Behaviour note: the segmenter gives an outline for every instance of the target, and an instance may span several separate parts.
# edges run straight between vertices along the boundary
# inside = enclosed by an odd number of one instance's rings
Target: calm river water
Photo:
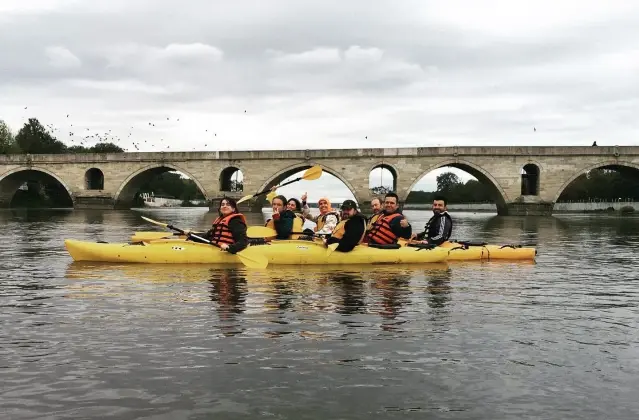
[[[223,419],[227,418],[320,419],[423,418],[436,419],[639,419],[638,296],[639,217],[566,215],[550,218],[499,217],[487,214],[457,213],[454,238],[538,246],[537,263],[472,262],[413,267],[273,267],[254,271],[241,267],[74,264],[62,245],[65,238],[122,242],[134,231],[160,229],[141,220],[140,214],[190,228],[205,228],[213,218],[201,208],[117,211],[1,211],[0,348],[0,419]],[[414,225],[422,227],[430,212],[406,211]],[[263,222],[258,214],[252,223]]]

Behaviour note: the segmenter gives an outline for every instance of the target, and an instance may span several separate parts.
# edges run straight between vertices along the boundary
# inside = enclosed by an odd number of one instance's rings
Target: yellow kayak
[[[450,255],[446,261],[486,260],[534,260],[538,251],[535,248],[510,245],[502,245],[479,243],[465,242],[462,241],[458,242],[446,242],[439,246],[451,250]],[[167,239],[185,240],[187,236],[166,232],[140,231],[133,234],[131,238],[131,242],[154,242],[158,240]],[[288,242],[290,241],[276,240],[277,243]],[[402,246],[406,245],[406,241],[401,241]],[[306,240],[302,242],[308,243]]]
[[[250,246],[242,252],[247,258],[263,256],[267,258],[269,265],[382,264],[436,263],[446,261],[450,250],[445,248],[424,249],[405,247],[394,249],[382,249],[365,246],[358,246],[350,252],[344,253],[335,251],[331,252],[323,245],[312,241],[296,240],[275,241],[270,244]],[[101,243],[67,239],[64,246],[75,261],[92,261],[138,263],[191,264],[240,264],[239,257],[221,250],[210,245],[177,239],[158,239],[147,242],[129,243]]]
[[[448,249],[451,251],[447,261],[454,261],[479,260],[534,260],[538,252],[535,248],[510,245],[475,244],[462,242],[445,242],[439,246]]]

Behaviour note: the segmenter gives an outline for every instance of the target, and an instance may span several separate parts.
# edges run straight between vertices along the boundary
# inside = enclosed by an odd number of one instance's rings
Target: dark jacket
[[[293,229],[293,224],[295,217],[295,213],[287,209],[280,213],[278,220],[274,220],[275,229],[277,233],[276,239],[289,239]]]
[[[441,213],[433,215],[426,225],[425,230],[417,235],[417,240],[427,240],[429,244],[439,245],[448,240],[452,233],[452,229],[453,225],[451,216],[446,211]]]
[[[329,237],[327,241],[327,245],[334,243],[340,243],[334,251],[347,252],[352,250],[359,242],[363,236],[366,229],[366,218],[359,213],[357,213],[346,221],[343,228],[345,229],[343,237],[340,239]]]
[[[247,227],[245,223],[244,224],[237,216],[229,221],[229,229],[236,243],[230,245],[227,249],[228,252],[234,254],[243,250],[248,246]],[[205,239],[210,240],[212,236],[213,230],[211,229],[201,236]]]

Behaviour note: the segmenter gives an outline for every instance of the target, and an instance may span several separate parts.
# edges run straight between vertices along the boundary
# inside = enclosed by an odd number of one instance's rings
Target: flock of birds
[[[111,129],[101,132],[84,127],[80,124],[75,124],[69,120],[71,114],[63,114],[63,118],[69,123],[58,126],[52,123],[46,123],[40,121],[53,137],[69,146],[80,146],[89,148],[98,143],[112,143],[127,151],[140,151],[140,147],[150,148],[154,150],[171,150],[171,145],[160,135],[150,135],[154,139],[135,140],[135,138],[146,136],[136,134],[135,131],[144,128],[147,138],[150,132],[156,128],[160,131],[168,128],[175,129],[174,123],[180,123],[180,118],[172,118],[168,115],[164,121],[149,121],[139,125],[132,125],[118,135]],[[202,150],[201,145],[202,139],[205,151],[209,144],[214,145],[217,134],[212,128],[204,128],[202,136],[194,139],[200,143],[200,147],[194,146],[192,150]],[[25,114],[22,119],[25,124],[30,117]],[[28,106],[23,109],[28,112]],[[248,114],[246,109],[243,114]]]

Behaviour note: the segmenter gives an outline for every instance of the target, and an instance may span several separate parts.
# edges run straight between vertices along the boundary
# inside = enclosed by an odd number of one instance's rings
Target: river
[[[0,210],[1,249],[0,310],[0,411],[2,419],[249,419],[405,419],[636,419],[639,415],[638,301],[639,223],[638,216],[564,215],[557,217],[498,217],[490,214],[455,213],[455,238],[537,246],[539,254],[536,263],[500,262],[454,262],[429,266],[297,267],[252,270],[241,267],[122,265],[72,262],[62,245],[65,238],[125,242],[135,230],[159,230],[138,217],[142,214],[183,227],[204,228],[213,216],[197,208],[117,211]],[[405,211],[414,226],[422,227],[430,215],[427,211]],[[251,223],[262,223],[260,216],[251,215]]]

